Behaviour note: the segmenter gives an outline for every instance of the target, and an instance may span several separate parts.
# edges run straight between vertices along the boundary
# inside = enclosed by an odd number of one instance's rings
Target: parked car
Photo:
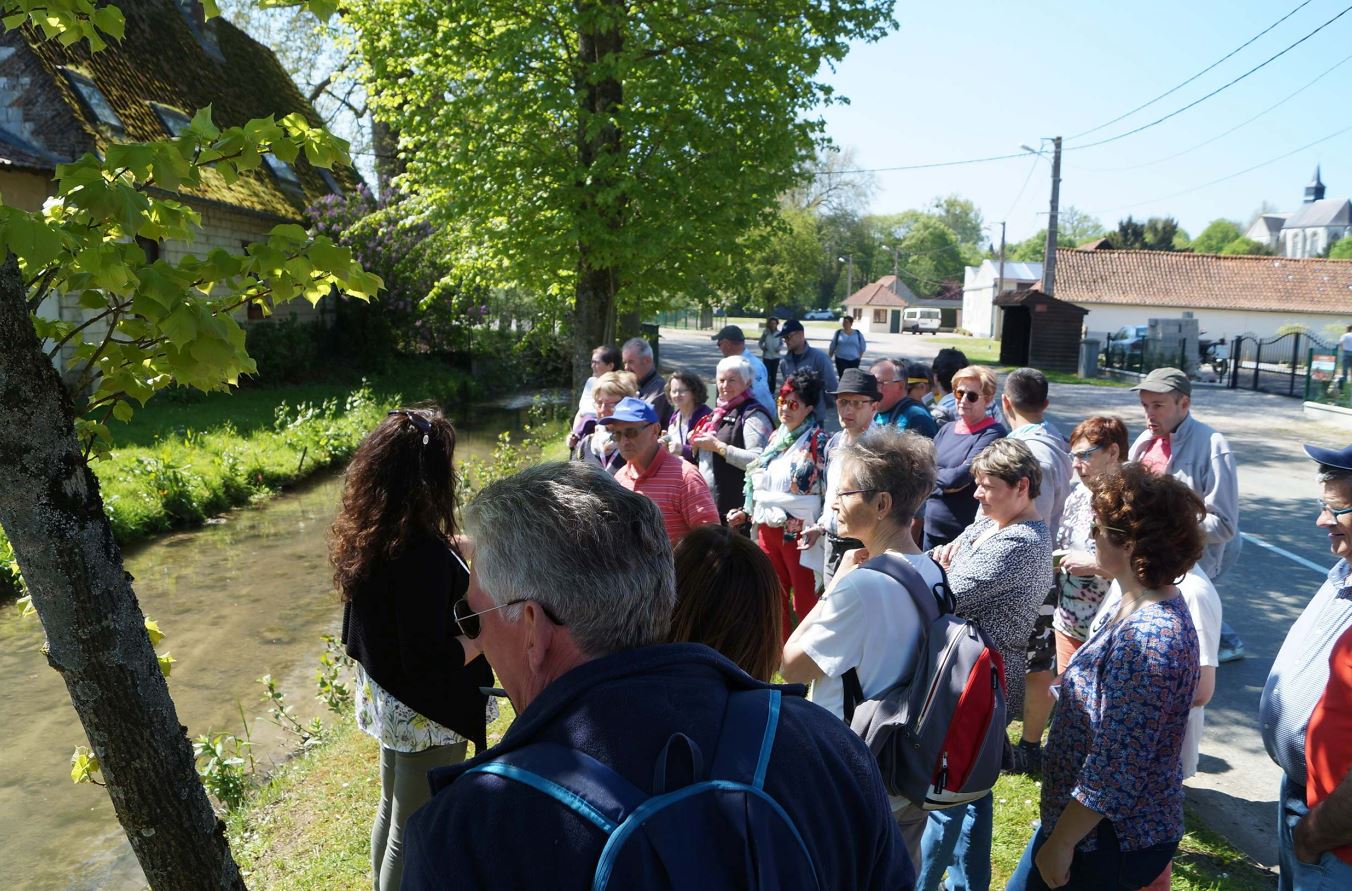
[[[938,334],[941,325],[942,314],[940,309],[929,307],[913,307],[905,309],[903,313],[902,326],[903,330],[915,334],[925,333]]]
[[[1137,363],[1141,360],[1148,338],[1148,326],[1139,325],[1135,326],[1124,326],[1108,336],[1104,351],[1108,366],[1121,366]]]
[[[829,321],[837,319],[837,315],[834,311],[827,309],[812,309],[803,314],[803,320],[824,320]]]

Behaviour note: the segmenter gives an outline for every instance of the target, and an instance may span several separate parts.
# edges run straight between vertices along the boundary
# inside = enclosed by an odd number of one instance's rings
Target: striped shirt
[[[693,465],[659,447],[654,457],[645,470],[641,471],[632,463],[627,464],[616,473],[616,480],[627,489],[644,495],[658,505],[670,540],[673,546],[688,532],[696,526],[719,523],[720,518],[708,486],[697,468]]]

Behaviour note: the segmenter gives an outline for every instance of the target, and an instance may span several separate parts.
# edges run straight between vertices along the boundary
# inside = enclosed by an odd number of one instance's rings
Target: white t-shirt
[[[877,697],[913,669],[924,630],[917,610],[910,596],[892,578],[876,571],[860,568],[843,577],[812,611],[797,642],[825,675],[812,683],[809,699],[844,720],[842,676],[851,668],[856,669],[865,698]],[[943,580],[938,565],[925,554],[903,555],[932,587]]]
[[[1352,352],[1352,332],[1345,332],[1339,339],[1339,346],[1343,352]]]
[[[1200,567],[1194,566],[1177,585],[1188,608],[1199,642],[1199,666],[1217,668],[1223,610],[1219,596],[1210,579]],[[1195,707],[1190,710],[1189,721],[1181,752],[1181,761],[1184,779],[1194,775],[1198,766],[1200,741],[1204,726],[1205,707]],[[1106,615],[1111,615],[1120,607],[1121,593],[1118,582],[1113,582],[1109,592],[1105,597],[1095,618],[1095,625]]]

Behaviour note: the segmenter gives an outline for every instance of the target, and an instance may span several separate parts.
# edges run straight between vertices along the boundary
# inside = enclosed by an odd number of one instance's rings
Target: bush
[[[319,345],[323,332],[319,322],[301,322],[293,317],[252,322],[246,330],[246,349],[257,365],[255,380],[265,385],[300,382],[316,366],[320,353]]]

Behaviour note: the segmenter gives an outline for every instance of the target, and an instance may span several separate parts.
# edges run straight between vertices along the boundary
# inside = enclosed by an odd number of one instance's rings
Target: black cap
[[[1304,444],[1303,447],[1308,456],[1320,464],[1339,469],[1352,471],[1352,445],[1341,449],[1333,449],[1320,447],[1312,444]]]
[[[876,377],[857,368],[847,368],[842,374],[838,388],[830,393],[834,395],[864,395],[876,401],[881,399],[881,395]]]
[[[714,341],[727,340],[734,342],[741,343],[745,343],[745,336],[741,328],[736,325],[726,325],[710,339]]]
[[[803,332],[804,328],[800,321],[791,318],[782,325],[780,331],[781,335],[786,335],[797,332]]]

